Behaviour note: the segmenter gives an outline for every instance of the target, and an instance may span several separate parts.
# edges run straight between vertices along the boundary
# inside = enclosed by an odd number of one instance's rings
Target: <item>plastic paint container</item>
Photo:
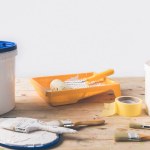
[[[1,115],[11,110],[15,107],[15,57],[17,54],[17,45],[15,43],[11,42],[4,41],[0,41],[0,115]]]
[[[146,109],[148,113],[149,116],[150,114],[150,61],[148,61],[146,62],[144,68],[145,66],[145,97]]]

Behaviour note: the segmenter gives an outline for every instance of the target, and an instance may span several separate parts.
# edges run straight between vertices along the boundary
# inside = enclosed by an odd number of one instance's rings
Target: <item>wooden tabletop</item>
[[[41,97],[39,97],[33,88],[28,79],[20,78],[16,80],[16,108],[10,112],[2,116],[13,117],[28,117],[37,118],[46,121],[54,120],[58,119],[70,119],[73,121],[81,121],[90,120],[101,119],[100,114],[103,109],[103,102],[110,102],[114,100],[114,95],[110,92],[105,93],[85,99],[84,99],[79,102],[75,104],[68,105],[56,107],[49,106]],[[116,130],[130,130],[128,127],[129,122],[135,120],[141,122],[145,122],[150,123],[150,117],[145,114],[144,108],[143,104],[143,111],[141,116],[132,118],[126,117],[116,116],[102,118],[106,120],[106,125],[100,126],[81,128],[77,134],[68,134],[64,135],[64,140],[59,146],[54,149],[59,150],[89,150],[118,150],[122,149],[123,150],[129,149],[134,150],[146,150],[150,149],[150,142],[130,142],[132,143],[126,142],[118,142],[118,143],[114,141],[114,134]],[[144,99],[144,78],[116,78],[115,80],[121,83],[122,95],[131,96],[135,96]],[[139,133],[145,133],[145,130],[135,130]],[[146,134],[150,134],[150,130],[146,130]]]

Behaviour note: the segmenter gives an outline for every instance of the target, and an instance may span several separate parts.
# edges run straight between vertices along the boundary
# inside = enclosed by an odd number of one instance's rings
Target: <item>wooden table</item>
[[[47,104],[44,100],[39,97],[33,88],[30,84],[28,79],[16,79],[16,108],[12,111],[2,116],[13,117],[31,117],[40,119],[45,121],[49,120],[62,119],[70,119],[74,121],[84,120],[88,120],[101,119],[100,114],[103,109],[103,102],[110,102],[114,100],[114,95],[110,92],[105,93],[89,98],[83,100],[78,103],[70,105],[56,107],[52,107]],[[150,150],[150,142],[142,142],[138,143],[138,142],[133,143],[125,142],[116,143],[114,140],[114,132],[117,130],[129,130],[128,125],[130,121],[136,120],[140,122],[150,122],[150,117],[146,115],[144,109],[141,116],[132,118],[116,116],[104,118],[107,124],[103,126],[89,127],[80,129],[78,133],[73,135],[67,134],[69,135],[64,135],[64,140],[61,146],[54,148],[60,150],[90,150],[120,150],[120,149],[124,150],[128,149],[133,150]],[[129,95],[136,96],[140,98],[144,99],[144,78],[117,78],[116,81],[120,82],[122,91],[122,95]],[[141,130],[135,130],[139,133],[145,132],[150,135],[150,130],[145,131]]]

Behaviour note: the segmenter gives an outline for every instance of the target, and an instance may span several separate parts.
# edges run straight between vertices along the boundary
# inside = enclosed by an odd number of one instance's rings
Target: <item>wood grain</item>
[[[99,126],[93,126],[85,128],[80,128],[78,133],[73,135],[64,135],[64,141],[60,146],[55,148],[57,150],[89,150],[93,149],[94,150],[118,150],[122,149],[123,150],[130,149],[143,150],[141,149],[148,150],[150,147],[150,142],[132,143],[127,142],[123,143],[116,143],[113,136],[116,130],[129,130],[128,123],[132,121],[136,121],[150,123],[150,117],[145,114],[144,107],[144,101],[143,104],[143,111],[141,116],[132,118],[126,117],[117,116],[102,118],[100,116],[100,114],[103,109],[103,102],[110,102],[114,100],[114,96],[112,92],[108,92],[88,98],[82,100],[78,103],[64,106],[53,107],[48,105],[43,99],[39,97],[33,88],[30,84],[29,79],[20,78],[16,80],[16,108],[10,112],[1,117],[20,117],[18,116],[25,117],[30,117],[37,118],[42,120],[47,121],[58,119],[70,119],[75,122],[78,121],[94,120],[98,119],[105,119],[107,125]],[[144,78],[140,77],[136,78],[116,78],[115,80],[121,84],[122,95],[131,96],[135,96],[140,98],[144,100]],[[145,133],[145,132],[145,130],[136,130],[139,133]],[[150,134],[150,130],[147,129],[146,134]],[[136,129],[129,129],[134,130]]]

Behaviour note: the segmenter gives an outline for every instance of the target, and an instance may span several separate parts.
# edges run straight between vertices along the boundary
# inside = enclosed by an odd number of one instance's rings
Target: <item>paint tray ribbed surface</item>
[[[50,88],[50,83],[55,79],[59,79],[62,81],[69,81],[70,79],[78,77],[79,80],[82,79],[88,78],[94,74],[94,72],[90,72],[88,73],[70,74],[65,75],[49,76],[32,78],[31,82],[35,89],[41,97],[45,99],[50,105],[55,106],[69,104],[75,103],[82,99],[92,96],[108,91],[112,90],[113,91],[115,96],[117,97],[121,95],[120,88],[120,84],[106,77],[102,79],[97,83],[86,86],[83,84],[78,84],[72,85],[72,88],[67,90],[59,91],[51,91]]]

